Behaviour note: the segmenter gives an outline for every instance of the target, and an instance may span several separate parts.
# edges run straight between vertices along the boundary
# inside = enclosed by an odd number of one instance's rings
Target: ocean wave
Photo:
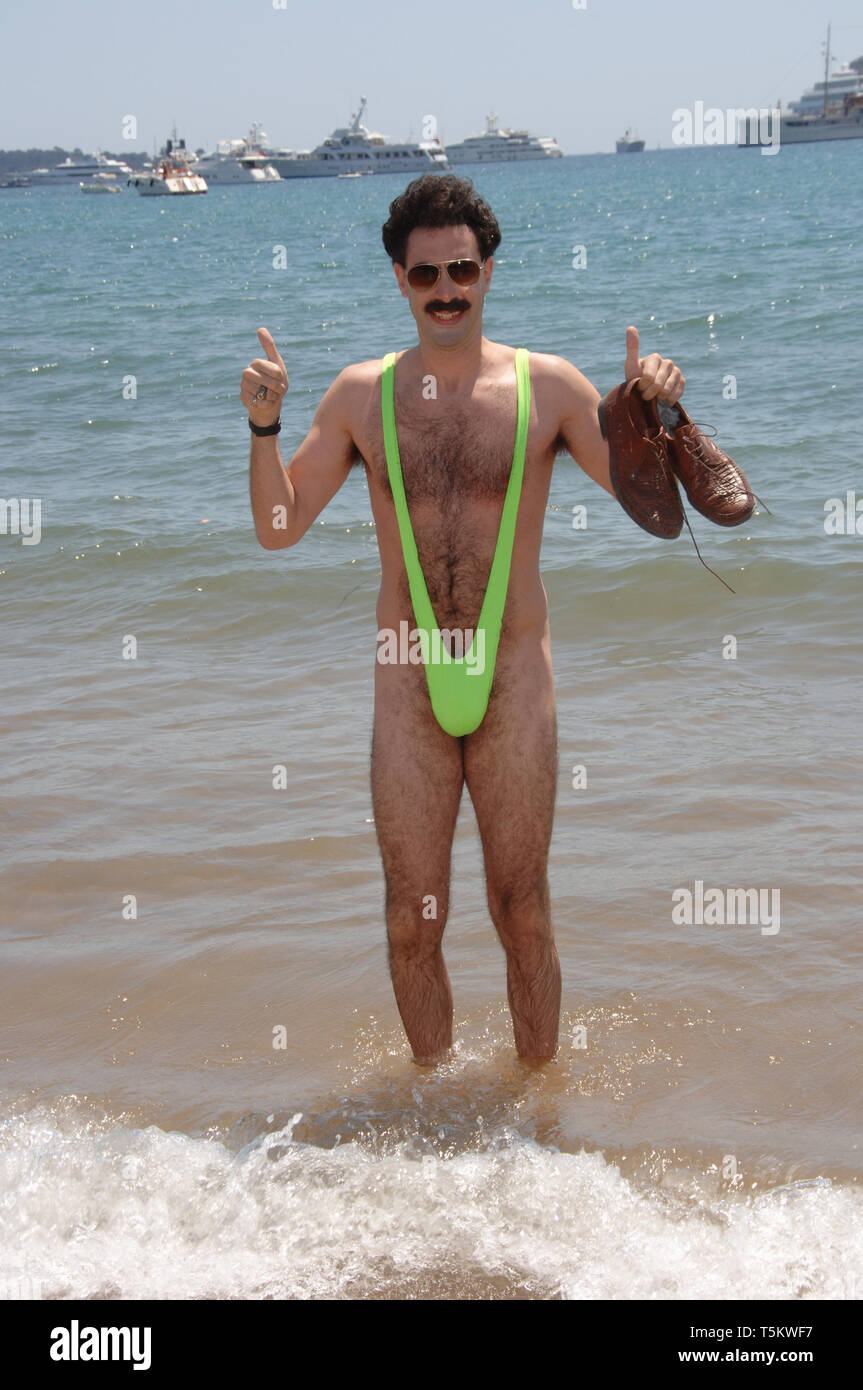
[[[4,1191],[17,1194],[0,1215],[4,1278],[10,1286],[27,1279],[45,1298],[304,1299],[374,1298],[710,1299],[855,1298],[853,1273],[863,1254],[863,1201],[857,1188],[822,1180],[785,1184],[757,1195],[702,1195],[697,1175],[680,1172],[660,1190],[643,1190],[600,1152],[565,1152],[542,1146],[507,1124],[476,1132],[473,1143],[437,1154],[406,1139],[387,1147],[355,1137],[325,1147],[296,1138],[301,1112],[234,1152],[223,1140],[91,1119],[72,1103],[7,1119],[0,1127],[0,1175]]]

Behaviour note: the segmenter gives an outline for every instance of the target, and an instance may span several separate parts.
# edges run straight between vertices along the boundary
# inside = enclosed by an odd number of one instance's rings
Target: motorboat
[[[156,196],[199,194],[208,192],[208,182],[199,171],[200,161],[191,162],[194,157],[186,150],[185,140],[178,139],[175,128],[166,142],[154,167],[137,172],[126,182],[144,196]]]

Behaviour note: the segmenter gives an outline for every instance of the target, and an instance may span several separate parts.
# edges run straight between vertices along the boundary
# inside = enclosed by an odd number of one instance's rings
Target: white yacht
[[[253,123],[248,136],[243,139],[217,142],[216,150],[203,155],[195,162],[195,173],[203,176],[209,185],[226,185],[274,182],[280,181],[281,176],[261,147],[267,137],[258,123]]]
[[[830,26],[828,26],[825,53],[824,78],[805,91],[798,100],[790,103],[788,109],[780,113],[779,145],[863,137],[863,56],[842,64],[830,75]],[[759,122],[748,116],[738,127],[738,145],[743,146],[759,144]]]
[[[528,131],[502,128],[497,125],[497,115],[491,114],[486,117],[486,127],[484,133],[469,135],[462,142],[445,147],[449,164],[459,164],[479,162],[502,162],[562,157],[563,153],[554,137],[539,137],[530,135]]]
[[[91,156],[74,159],[69,156],[61,163],[51,168],[42,168],[29,171],[28,175],[34,186],[66,186],[104,176],[126,179],[132,172],[130,166],[123,161],[110,158],[97,151]]]
[[[368,101],[362,96],[358,111],[353,115],[349,126],[335,129],[331,135],[311,151],[269,150],[267,156],[283,178],[334,176],[355,173],[420,173],[446,170],[448,166],[446,154],[437,139],[415,143],[390,143],[381,133],[369,131],[361,122]]]
[[[198,171],[198,162],[195,156],[186,150],[185,140],[178,139],[175,128],[160,153],[156,166],[136,172],[127,182],[143,196],[155,196],[200,194],[208,191],[207,182]],[[195,168],[191,168],[191,161],[195,161]]]
[[[813,84],[797,101],[790,103],[788,109],[791,114],[803,116],[824,115],[826,104],[827,114],[836,114],[842,107],[846,98],[850,96],[863,96],[863,56],[848,63],[841,63],[832,74]]]
[[[826,115],[800,115],[782,114],[780,121],[780,143],[784,144],[843,139],[863,139],[863,93],[856,96],[847,96],[839,109],[829,110]]]

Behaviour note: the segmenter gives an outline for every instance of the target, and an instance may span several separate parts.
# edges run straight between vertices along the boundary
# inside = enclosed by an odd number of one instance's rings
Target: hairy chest
[[[438,403],[396,394],[395,418],[400,464],[408,504],[412,509],[428,502],[444,515],[455,508],[462,510],[472,502],[501,501],[506,491],[513,459],[517,414],[514,393],[499,391],[487,394],[481,403],[444,408]],[[388,498],[392,497],[384,446],[380,404],[367,418],[365,459],[377,483]]]
[[[476,620],[483,599],[513,461],[517,419],[515,383],[484,392],[482,399],[446,408],[396,389],[395,420],[401,469],[414,535],[427,588],[439,624],[465,626]],[[381,408],[378,400],[365,421],[362,455],[369,469],[371,488],[387,512],[393,501],[384,446]],[[529,429],[527,455],[535,441]],[[407,603],[407,577],[401,586]],[[532,471],[526,466],[526,480]]]

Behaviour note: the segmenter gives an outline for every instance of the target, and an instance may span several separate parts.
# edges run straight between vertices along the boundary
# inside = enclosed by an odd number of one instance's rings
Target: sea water
[[[774,159],[726,147],[464,169],[494,208],[504,233],[483,318],[489,338],[567,357],[603,392],[623,378],[626,325],[684,369],[689,414],[713,426],[766,505],[746,525],[726,531],[689,512],[703,557],[735,590],[732,595],[699,564],[686,530],[674,543],[649,538],[568,458],[556,461],[543,542],[560,729],[559,794],[549,870],[564,989],[560,1054],[537,1071],[514,1057],[503,956],[488,917],[475,820],[465,797],[453,849],[453,907],[444,943],[456,1005],[455,1052],[431,1073],[413,1066],[390,988],[368,777],[379,564],[365,478],[356,469],[298,547],[268,554],[255,543],[247,493],[248,432],[238,387],[263,323],[273,332],[291,377],[280,441],[286,460],[304,437],[321,396],[343,365],[411,345],[416,331],[379,239],[399,178],[295,181],[179,199],[83,198],[76,188],[2,191],[2,498],[20,503],[0,539],[3,676],[0,1295],[30,1282],[46,1297],[859,1298],[863,1283],[860,1068],[861,582],[863,487],[859,458],[862,144],[784,148]],[[780,895],[781,927],[674,913],[673,893],[758,889]]]

